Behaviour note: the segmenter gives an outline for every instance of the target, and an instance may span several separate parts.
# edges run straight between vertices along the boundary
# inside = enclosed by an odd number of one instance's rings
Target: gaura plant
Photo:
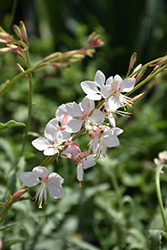
[[[132,107],[133,103],[139,100],[145,93],[141,93],[132,98],[131,96],[136,90],[167,69],[166,56],[155,59],[149,62],[144,65],[140,64],[134,68],[137,55],[135,52],[131,57],[127,73],[124,79],[117,74],[106,78],[103,72],[100,69],[95,72],[94,80],[85,80],[80,83],[82,89],[85,95],[79,104],[74,101],[61,104],[57,109],[54,117],[45,126],[43,136],[37,138],[32,141],[32,145],[38,150],[43,152],[45,159],[37,166],[32,166],[32,171],[24,172],[18,176],[24,185],[14,194],[9,193],[8,200],[1,206],[3,207],[0,213],[0,220],[1,222],[14,203],[30,198],[21,196],[28,191],[28,189],[40,184],[39,190],[34,198],[37,203],[39,208],[42,208],[43,198],[46,205],[47,203],[47,192],[55,199],[65,198],[63,187],[66,181],[56,172],[49,173],[49,166],[55,161],[59,161],[59,157],[71,159],[76,165],[76,176],[80,186],[82,186],[86,169],[96,165],[96,160],[105,157],[107,152],[107,148],[116,147],[120,145],[121,135],[124,130],[116,126],[115,115],[120,115],[130,117],[130,113],[126,110]],[[90,35],[84,48],[63,53],[59,52],[54,52],[37,63],[35,66],[31,67],[29,55],[29,43],[26,29],[24,23],[20,20],[20,26],[14,25],[14,31],[18,38],[15,38],[0,27],[0,42],[5,45],[0,51],[2,53],[7,53],[12,52],[17,53],[26,63],[27,67],[25,70],[21,64],[16,64],[21,72],[13,78],[8,80],[0,86],[0,99],[17,82],[25,76],[29,82],[29,93],[28,120],[26,125],[26,129],[19,158],[23,155],[24,150],[31,123],[32,101],[32,87],[33,79],[32,75],[37,69],[49,66],[57,68],[65,68],[84,59],[86,55],[92,58],[96,48],[104,44],[99,35],[94,32]],[[88,135],[90,139],[87,151],[82,151],[79,144],[74,141],[82,135]],[[12,126],[25,126],[25,124],[11,120],[6,123],[0,123],[0,129],[5,129]],[[153,70],[143,78],[144,73],[148,67]],[[165,224],[165,231],[162,235],[167,238],[167,228]],[[161,165],[157,160],[157,166]]]

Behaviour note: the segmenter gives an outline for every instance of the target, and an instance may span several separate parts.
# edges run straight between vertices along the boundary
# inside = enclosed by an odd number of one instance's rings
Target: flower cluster
[[[104,75],[99,69],[95,75],[94,81],[87,81],[81,82],[81,86],[86,95],[80,103],[73,102],[60,105],[55,113],[55,117],[47,123],[44,132],[44,136],[36,139],[32,141],[32,144],[37,150],[42,151],[45,156],[54,156],[56,160],[58,157],[69,158],[77,165],[77,178],[80,184],[83,182],[84,170],[95,165],[95,160],[106,156],[107,147],[115,147],[119,146],[119,141],[118,136],[124,131],[116,126],[116,122],[113,114],[115,113],[123,115],[127,115],[128,113],[124,111],[120,111],[119,108],[130,106],[132,103],[128,97],[122,94],[124,92],[129,92],[134,88],[135,82],[135,78],[127,78],[123,80],[119,75],[113,77],[111,76],[106,81]],[[25,185],[29,187],[35,186],[36,184],[41,183],[41,186],[35,198],[37,200],[40,208],[42,204],[43,195],[46,204],[47,203],[46,186],[48,187],[50,195],[55,198],[60,198],[64,197],[62,185],[64,181],[57,173],[52,173],[48,176],[48,171],[46,167],[40,166],[34,168],[32,172],[21,173],[20,178]],[[85,134],[89,136],[90,140],[87,152],[82,152],[79,145],[74,141],[80,134]],[[99,101],[96,107],[95,105],[95,101]]]

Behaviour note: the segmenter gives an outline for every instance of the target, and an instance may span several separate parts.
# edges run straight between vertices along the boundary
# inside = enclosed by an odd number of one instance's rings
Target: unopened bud
[[[0,51],[0,53],[6,53],[11,51],[11,49],[9,48],[4,47],[6,48],[1,48]]]
[[[162,65],[167,63],[167,56],[164,56],[164,58],[158,62],[157,61],[157,65],[162,66]]]
[[[13,27],[14,31],[18,37],[22,39],[23,37],[21,30],[19,27],[20,26],[14,25]]]
[[[144,74],[146,70],[146,68],[142,69],[137,75],[135,84],[136,83],[137,83],[141,78]]]
[[[27,193],[27,189],[22,189],[17,192],[13,194],[13,198],[18,198],[24,194],[26,191]]]
[[[0,31],[0,38],[5,39],[13,38],[11,35],[5,32]]]
[[[66,63],[48,63],[49,66],[52,66],[60,68],[66,68],[70,67],[70,64]]]
[[[26,42],[28,42],[28,38],[26,28],[23,22],[24,21],[20,21],[20,25],[21,31],[23,38]]]
[[[82,54],[74,54],[76,55],[72,56],[73,57],[67,60],[67,61],[71,63],[76,63],[82,60],[85,56]]]
[[[86,55],[92,58],[94,53],[97,51],[94,49],[87,49],[85,53],[85,55]]]
[[[129,100],[129,103],[133,103],[137,101],[142,98],[145,94],[145,92],[142,93],[136,96]]]
[[[104,45],[104,42],[100,39],[100,35],[95,32],[94,32],[89,36],[86,47],[88,48],[97,47]]]
[[[132,69],[136,61],[137,55],[137,54],[138,53],[134,52],[131,57],[129,65],[129,68]]]
[[[62,54],[61,52],[57,52],[55,53],[54,53],[46,57],[45,57],[43,61],[45,62],[51,60],[51,59],[55,59]]]

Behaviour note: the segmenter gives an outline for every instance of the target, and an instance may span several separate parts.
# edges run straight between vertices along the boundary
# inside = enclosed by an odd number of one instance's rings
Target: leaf
[[[149,230],[149,238],[151,242],[151,248],[149,249],[154,250],[161,250],[161,243],[162,245],[161,239],[163,234],[167,234],[163,231],[161,230]]]
[[[9,239],[5,242],[3,242],[3,249],[9,248],[11,245],[24,242],[26,239],[27,238],[16,238],[18,239],[13,239],[9,240]]]
[[[6,123],[1,123],[0,121],[0,130],[5,129],[10,127],[19,126],[26,126],[26,124],[21,122],[17,122],[13,120],[11,120]]]
[[[12,227],[19,222],[14,222],[14,223],[6,225],[2,227],[0,227],[0,231],[2,231],[8,229]]]

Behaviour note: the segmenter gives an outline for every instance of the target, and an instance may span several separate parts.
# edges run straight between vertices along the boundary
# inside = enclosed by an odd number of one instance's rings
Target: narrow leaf
[[[13,120],[11,120],[6,123],[1,123],[0,121],[0,130],[5,129],[10,127],[19,126],[27,126],[25,124],[21,122],[17,122]]]

